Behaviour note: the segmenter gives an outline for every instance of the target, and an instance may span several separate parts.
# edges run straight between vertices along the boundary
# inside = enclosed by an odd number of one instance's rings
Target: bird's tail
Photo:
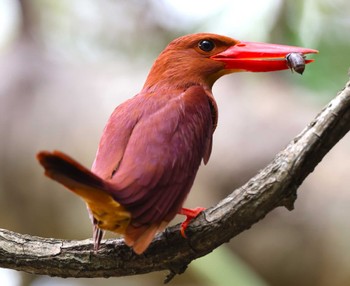
[[[37,156],[38,160],[45,170],[45,175],[62,184],[79,196],[86,202],[90,212],[91,212],[94,225],[94,240],[95,248],[97,250],[104,232],[101,229],[109,230],[117,233],[124,234],[126,229],[129,224],[131,216],[127,210],[112,197],[112,187],[108,183],[68,156],[61,152],[57,151],[52,152],[42,151]]]
[[[107,230],[124,235],[126,244],[134,249],[135,253],[140,254],[144,252],[151,242],[156,233],[164,229],[168,222],[153,223],[148,225],[134,226],[130,223],[131,219],[131,213],[126,210],[117,200],[118,190],[115,190],[110,184],[99,177],[64,153],[57,151],[51,152],[43,151],[37,154],[38,160],[45,170],[45,175],[62,184],[79,196],[86,202],[89,210],[91,219],[94,225],[93,239],[94,241],[94,249],[98,250],[103,234],[103,230]]]
[[[135,227],[131,224],[130,224],[126,230],[125,236],[125,243],[129,246],[133,248],[134,252],[138,254],[142,254],[148,247],[152,241],[157,232],[159,232],[163,231],[169,222],[167,221],[162,221],[164,222],[150,224],[150,225]]]

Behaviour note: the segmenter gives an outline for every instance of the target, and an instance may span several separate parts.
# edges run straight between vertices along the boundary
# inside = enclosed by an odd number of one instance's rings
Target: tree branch
[[[265,215],[278,206],[283,206],[292,211],[298,188],[303,181],[313,170],[322,159],[332,148],[350,129],[350,80],[346,86],[288,146],[283,151],[276,155],[275,159],[242,187],[233,191],[230,195],[213,207],[205,211],[191,223],[186,232],[189,239],[182,238],[179,231],[179,225],[171,227],[157,236],[147,251],[142,255],[137,255],[119,239],[103,241],[99,251],[94,254],[92,240],[73,241],[50,239],[18,234],[7,230],[0,230],[0,267],[4,267],[36,274],[65,277],[100,277],[123,276],[139,274],[168,269],[170,273],[167,278],[166,282],[171,280],[175,274],[179,274],[183,272],[191,261],[205,255],[262,219]]]

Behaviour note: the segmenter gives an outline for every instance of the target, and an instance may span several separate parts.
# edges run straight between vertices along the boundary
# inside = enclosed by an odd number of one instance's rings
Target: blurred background
[[[33,235],[66,239],[83,239],[91,237],[91,227],[83,202],[59,185],[45,177],[34,156],[40,150],[62,150],[87,166],[92,164],[100,136],[107,119],[116,106],[139,91],[155,58],[170,40],[182,35],[197,32],[213,32],[248,41],[261,41],[314,48],[320,51],[315,63],[307,66],[303,76],[287,71],[265,74],[241,73],[227,76],[219,80],[213,89],[219,108],[219,123],[214,138],[213,152],[209,164],[201,167],[186,206],[212,206],[257,173],[307,125],[321,109],[345,84],[350,63],[350,2],[346,0],[274,0],[260,1],[218,0],[214,1],[160,0],[139,1],[98,0],[53,1],[47,0],[0,0],[0,228]],[[192,263],[186,272],[172,281],[170,285],[300,285],[341,286],[350,285],[350,137],[346,136],[326,157],[300,188],[294,211],[290,212],[283,208],[276,209],[262,221],[207,256]],[[153,273],[139,276],[107,279],[65,279],[35,276],[10,270],[0,269],[0,284],[13,286],[90,285],[161,285],[166,273]]]

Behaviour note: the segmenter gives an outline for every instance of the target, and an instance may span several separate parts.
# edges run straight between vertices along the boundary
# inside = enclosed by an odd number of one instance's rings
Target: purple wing
[[[100,177],[106,180],[110,179],[119,165],[124,153],[133,130],[142,115],[142,101],[136,100],[137,96],[123,103],[116,108],[110,117],[103,132],[94,162],[92,166],[91,171]]]
[[[201,86],[194,86],[189,88],[184,92],[176,94],[168,94],[164,91],[161,95],[150,93],[141,93],[117,109],[112,115],[107,125],[102,138],[93,169],[96,174],[101,175],[115,186],[116,190],[113,194],[116,200],[126,207],[132,214],[132,222],[134,226],[154,223],[158,223],[164,220],[169,221],[174,217],[185,199],[192,185],[202,158],[209,159],[213,129],[213,121],[210,98]]]

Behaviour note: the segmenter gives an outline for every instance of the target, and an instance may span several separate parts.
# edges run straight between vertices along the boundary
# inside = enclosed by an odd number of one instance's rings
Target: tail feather
[[[42,166],[45,168],[45,175],[59,182],[67,187],[73,191],[80,188],[78,187],[83,187],[83,188],[87,186],[100,189],[106,189],[105,184],[103,180],[94,174],[89,170],[65,154],[61,152],[57,151],[51,152],[43,151],[37,154],[37,158]]]
[[[86,202],[88,207],[90,216],[94,226],[93,236],[94,244],[94,250],[97,251],[104,233],[103,230],[108,230],[124,235],[126,244],[133,248],[135,253],[140,254],[144,252],[147,248],[158,231],[162,231],[169,222],[154,223],[150,225],[143,225],[136,227],[130,224],[131,218],[131,213],[126,210],[122,205],[118,203],[112,193],[117,196],[117,191],[105,181],[77,162],[70,157],[61,152],[57,151],[52,152],[42,151],[37,156],[38,160],[45,170],[45,175],[62,184],[79,196]]]
[[[82,198],[86,203],[93,217],[93,224],[98,228],[112,231],[123,235],[130,221],[131,215],[122,205],[117,202],[111,194],[112,187],[102,179],[97,176],[77,162],[63,153],[58,151],[51,152],[43,151],[38,154],[37,157],[40,163],[45,169],[45,175],[62,184]],[[102,238],[103,232],[99,231],[95,229],[94,234],[95,247],[98,248],[99,243]]]
[[[153,224],[145,226],[136,227],[130,224],[126,230],[125,237],[125,243],[129,246],[133,248],[134,252],[138,254],[142,254],[148,247],[152,241],[157,232],[159,232],[163,231],[168,224],[170,222],[166,221],[157,224]]]

